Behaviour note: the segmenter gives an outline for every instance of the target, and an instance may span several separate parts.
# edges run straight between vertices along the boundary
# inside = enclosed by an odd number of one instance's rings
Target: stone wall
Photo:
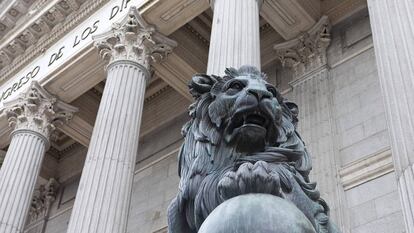
[[[299,130],[312,155],[314,167],[312,174],[312,179],[317,181],[322,195],[328,202],[332,209],[331,215],[345,233],[363,233],[377,232],[386,233],[397,233],[404,232],[404,224],[394,175],[385,115],[375,60],[368,15],[368,11],[362,11],[332,29],[332,41],[328,51],[328,67],[319,70],[299,80],[291,81],[290,86],[286,85],[286,81],[280,83],[281,88],[287,90],[286,97],[298,103],[300,111]],[[277,72],[287,79],[292,79],[290,75],[285,72]]]

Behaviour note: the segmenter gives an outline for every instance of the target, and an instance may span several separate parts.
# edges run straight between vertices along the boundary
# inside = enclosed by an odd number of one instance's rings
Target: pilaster
[[[293,81],[290,83],[292,90],[288,98],[293,101],[299,106],[298,113],[298,130],[305,141],[309,151],[312,157],[313,167],[311,175],[313,180],[317,181],[322,198],[326,199],[331,208],[331,214],[337,223],[341,223],[339,208],[340,204],[340,199],[338,196],[338,185],[337,172],[335,157],[334,126],[331,105],[331,90],[329,77],[329,68],[327,64],[326,54],[326,50],[330,43],[331,38],[330,31],[330,26],[328,18],[324,16],[310,30],[291,40],[274,46],[275,51],[283,66],[291,70],[294,76]]]
[[[146,81],[150,78],[149,71],[151,63],[161,60],[171,52],[176,43],[156,31],[154,27],[146,23],[133,6],[127,16],[121,23],[114,25],[112,30],[107,33],[94,37],[95,43],[101,56],[110,63],[107,67],[107,78],[91,139],[72,214],[67,233],[125,233],[127,224],[133,177],[138,147],[139,133],[145,96]]]
[[[5,104],[5,112],[8,118],[10,126],[14,128],[10,145],[7,152],[6,157],[0,171],[0,213],[0,233],[19,233],[23,232],[37,178],[39,174],[45,152],[47,150],[51,136],[58,125],[62,124],[69,120],[77,109],[58,100],[44,90],[37,82],[33,82],[28,90],[16,99]]]
[[[411,0],[389,1],[391,0],[368,0],[368,4],[376,59],[379,78],[384,100],[390,137],[392,154],[394,162],[396,176],[407,232],[414,232],[414,117],[414,59],[414,30],[413,26],[414,18],[414,2]]]

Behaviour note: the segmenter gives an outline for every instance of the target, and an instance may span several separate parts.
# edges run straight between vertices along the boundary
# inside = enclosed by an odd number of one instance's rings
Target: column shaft
[[[93,38],[101,56],[109,62],[106,86],[103,93],[85,163],[67,233],[125,233],[126,231],[129,208],[136,157],[138,151],[139,133],[143,107],[145,98],[146,80],[150,78],[149,71],[151,63],[162,59],[176,46],[176,42],[169,39],[155,30],[154,26],[148,25],[135,7],[131,7],[125,18],[119,23],[113,25],[111,31],[98,35]]]
[[[138,147],[139,132],[144,100],[144,96],[146,85],[146,70],[135,63],[119,61],[110,65],[107,79],[86,159],[69,227],[68,233],[125,233],[131,193],[134,170]]]
[[[405,221],[407,228],[407,232],[414,232],[414,124],[414,23],[414,1],[410,0],[369,0],[368,3],[373,36],[374,46],[380,81],[386,110],[394,162]]]
[[[208,62],[207,74],[224,75],[225,68],[231,67],[238,68],[243,65],[250,65],[255,66],[260,70],[261,66],[260,57],[260,37],[259,18],[260,0],[215,0],[213,6],[214,10]]]
[[[0,172],[0,233],[19,233],[23,232],[33,193],[44,155],[47,142],[45,138],[39,134],[28,131],[23,131],[14,133],[6,157]]]

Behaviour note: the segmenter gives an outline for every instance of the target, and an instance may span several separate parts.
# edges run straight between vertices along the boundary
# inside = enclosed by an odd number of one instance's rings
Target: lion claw
[[[219,182],[218,187],[218,191],[221,197],[226,200],[236,196],[251,193],[266,193],[279,196],[280,194],[280,177],[276,172],[272,172],[269,168],[269,165],[263,161],[259,161],[254,164],[249,163],[245,163],[240,166],[237,171],[231,171],[227,172],[224,176]]]

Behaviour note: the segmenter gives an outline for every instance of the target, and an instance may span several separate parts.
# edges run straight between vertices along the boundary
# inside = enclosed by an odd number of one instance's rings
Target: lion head
[[[221,203],[232,196],[254,191],[248,187],[244,190],[240,190],[237,184],[236,172],[242,168],[247,172],[267,173],[274,178],[269,179],[269,185],[264,184],[259,192],[267,192],[278,196],[283,192],[302,192],[306,199],[315,203],[315,211],[326,212],[324,207],[319,202],[319,193],[310,182],[308,176],[311,169],[311,160],[303,142],[295,129],[297,121],[298,108],[295,104],[285,100],[272,84],[266,82],[266,76],[253,67],[244,66],[237,70],[232,68],[227,69],[223,77],[199,74],[194,76],[189,85],[190,91],[196,100],[189,108],[190,120],[183,128],[184,141],[179,154],[179,169],[180,181],[178,195],[169,207],[169,224],[170,232],[192,233],[197,231],[206,217]],[[314,213],[309,212],[307,216],[313,218]],[[306,189],[306,193],[297,189]]]
[[[222,78],[216,76],[198,75],[194,77],[190,85],[191,91],[197,95],[210,88],[209,95],[210,102],[206,110],[205,121],[210,121],[211,127],[215,127],[218,132],[215,136],[220,136],[220,138],[209,138],[207,139],[215,142],[219,139],[232,146],[239,152],[250,152],[261,151],[267,146],[272,146],[276,144],[278,135],[277,131],[281,124],[282,114],[281,106],[278,102],[283,101],[274,86],[267,83],[265,75],[250,67],[242,67],[240,70],[230,69],[225,70],[227,75]],[[211,88],[205,87],[211,84]]]

